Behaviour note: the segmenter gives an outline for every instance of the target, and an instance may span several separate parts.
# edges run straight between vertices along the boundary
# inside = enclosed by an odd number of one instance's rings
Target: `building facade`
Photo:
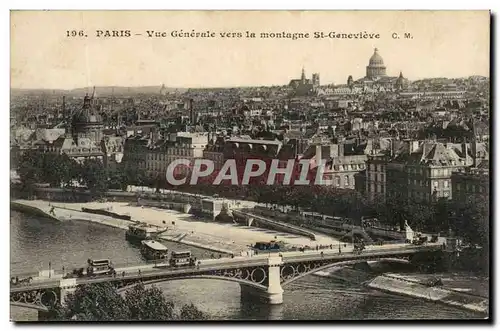
[[[480,197],[485,199],[485,201],[489,201],[489,190],[490,186],[489,167],[489,160],[484,160],[476,167],[472,167],[461,171],[453,172],[451,178],[451,182],[453,194],[453,200],[454,200],[460,203],[464,203],[471,197],[477,198]]]

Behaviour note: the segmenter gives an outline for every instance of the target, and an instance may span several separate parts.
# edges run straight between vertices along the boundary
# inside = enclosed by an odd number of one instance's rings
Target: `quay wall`
[[[10,202],[10,208],[13,210],[25,213],[36,216],[38,216],[54,220],[60,221],[60,219],[52,215],[48,212],[36,207],[20,203],[14,202]]]
[[[254,218],[253,223],[258,227],[268,228],[274,230],[282,231],[307,237],[312,240],[316,240],[316,235],[312,232],[305,229],[288,224],[266,218],[260,215],[252,214],[251,211],[242,211],[245,217],[238,213],[238,211],[234,210],[233,213],[237,222],[243,218]]]
[[[120,219],[129,221],[130,219],[131,221],[131,216],[129,215],[124,215],[112,212],[102,209],[94,209],[82,207],[82,212],[107,216]]]
[[[386,274],[377,277],[372,280],[365,283],[365,286],[384,292],[402,295],[440,303],[461,308],[483,314],[488,314],[488,298],[483,297],[449,289],[439,286],[430,286],[414,281],[392,275]]]

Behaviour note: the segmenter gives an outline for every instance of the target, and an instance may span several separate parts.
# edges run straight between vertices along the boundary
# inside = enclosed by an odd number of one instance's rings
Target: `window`
[[[434,181],[433,184],[433,185],[436,189],[438,186],[438,181]]]
[[[456,190],[459,191],[460,191],[461,186],[460,183],[457,183],[456,186]]]
[[[449,183],[448,182],[446,179],[444,182],[444,188],[448,188]]]
[[[346,187],[349,186],[349,177],[346,175],[344,179],[344,184]]]
[[[341,177],[337,176],[335,178],[335,186],[339,187],[340,185],[340,178]]]

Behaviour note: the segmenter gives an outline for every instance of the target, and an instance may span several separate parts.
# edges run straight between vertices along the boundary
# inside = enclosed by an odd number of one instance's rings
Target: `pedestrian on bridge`
[[[125,271],[122,272],[122,277],[125,277]]]
[[[341,250],[341,246],[339,243],[339,255],[341,255],[342,251]]]

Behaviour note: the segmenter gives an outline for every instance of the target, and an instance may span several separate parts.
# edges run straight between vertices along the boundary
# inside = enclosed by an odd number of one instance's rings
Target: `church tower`
[[[352,75],[350,75],[347,80],[347,83],[348,87],[352,87],[353,85],[353,79]]]
[[[395,85],[396,89],[400,90],[404,88],[405,80],[405,79],[403,75],[401,70],[400,73],[400,74],[396,81]]]

